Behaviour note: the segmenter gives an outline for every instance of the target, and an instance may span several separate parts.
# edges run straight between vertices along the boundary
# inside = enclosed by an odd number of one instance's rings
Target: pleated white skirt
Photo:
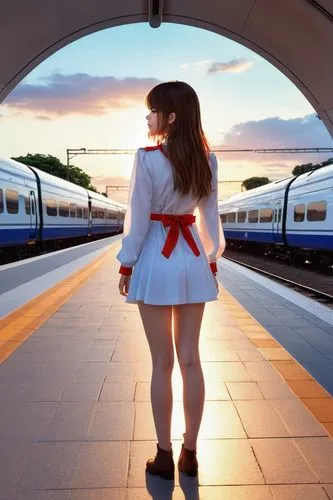
[[[134,267],[129,289],[125,303],[138,303],[138,301],[153,305],[172,305],[204,302],[217,300],[218,292],[211,269],[195,224],[189,227],[200,251],[200,256],[194,255],[180,231],[178,241],[169,258],[165,258],[161,253],[164,246],[169,228],[165,228],[160,221],[150,221],[150,226],[138,260]]]

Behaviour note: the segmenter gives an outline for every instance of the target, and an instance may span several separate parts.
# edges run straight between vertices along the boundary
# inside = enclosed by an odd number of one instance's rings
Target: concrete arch
[[[0,103],[15,86],[33,69],[45,59],[64,46],[86,35],[105,28],[138,22],[148,22],[149,14],[149,4],[154,3],[163,10],[162,21],[185,24],[209,30],[237,41],[259,54],[284,73],[300,90],[313,106],[333,138],[333,0],[228,0],[205,0],[183,0],[179,3],[175,0],[165,0],[162,8],[162,0],[127,0],[127,2],[115,2],[111,0],[57,0],[52,2],[43,0],[5,0],[0,10]]]

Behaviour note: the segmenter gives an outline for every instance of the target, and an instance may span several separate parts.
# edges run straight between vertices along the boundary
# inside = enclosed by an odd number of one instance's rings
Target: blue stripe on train
[[[66,227],[58,226],[45,226],[43,230],[43,238],[44,240],[61,238],[65,238],[83,236],[88,236],[88,226],[64,226]],[[116,232],[119,226],[113,225],[99,224],[101,225],[92,225],[90,232],[90,234],[103,234],[107,233]]]
[[[35,240],[35,238],[31,238],[30,226],[23,228],[6,228],[2,227],[0,231],[0,246],[4,246],[21,245],[25,244],[29,241]]]
[[[333,233],[323,234],[319,234],[311,233],[313,234],[299,233],[294,234],[292,233],[287,233],[287,241],[289,246],[314,249],[333,250]],[[230,230],[225,228],[224,232],[226,239],[263,243],[271,244],[278,243],[283,243],[281,234],[277,235],[275,240],[272,232],[259,231],[238,231]]]
[[[106,233],[112,231],[116,231],[118,227],[118,225],[104,225],[106,224],[95,225],[93,224],[91,228],[91,233],[94,234],[99,234]]]
[[[42,236],[44,240],[50,240],[62,238],[78,237],[83,236],[88,236],[88,225],[84,226],[83,225],[77,226],[50,226],[46,225],[43,229],[43,236]]]
[[[249,231],[231,230],[224,228],[224,232],[226,239],[232,239],[236,240],[256,242],[265,243],[274,243],[282,241],[281,235],[276,235],[277,241],[275,241],[274,236],[272,232],[268,232],[260,231],[261,232],[253,231]]]
[[[8,228],[0,228],[0,246],[6,246],[23,245],[29,242],[39,240],[36,236],[32,237],[32,232],[30,231],[30,227],[20,228],[15,227],[6,229]],[[61,226],[44,226],[42,237],[44,241],[59,239],[65,239],[77,237],[83,237],[88,236],[88,226],[78,226],[74,227],[68,226],[63,227]],[[109,226],[102,225],[98,226],[93,226],[91,234],[114,233],[117,231],[117,226]]]
[[[289,246],[314,249],[328,250],[333,251],[333,232],[330,234],[307,234],[301,233],[293,234],[287,233],[287,241]]]
[[[38,230],[35,232],[30,230],[30,224],[26,225],[22,224],[21,227],[15,226],[0,226],[0,247],[19,245],[25,245],[27,242],[38,241]],[[46,224],[43,229],[42,239],[46,241],[48,240],[63,239],[88,236],[88,220],[86,225],[70,225],[64,226],[53,224],[55,225],[50,225]],[[97,225],[93,225],[91,229],[91,234],[112,234],[117,232],[120,228],[118,224],[101,224]]]

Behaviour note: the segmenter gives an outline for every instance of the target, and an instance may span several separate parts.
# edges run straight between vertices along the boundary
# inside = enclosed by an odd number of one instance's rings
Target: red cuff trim
[[[121,265],[119,271],[119,273],[123,275],[127,275],[127,276],[132,274],[132,267],[126,267]]]
[[[210,267],[212,272],[215,274],[216,274],[218,270],[217,271],[217,266],[216,262],[212,262],[211,264],[210,262]]]

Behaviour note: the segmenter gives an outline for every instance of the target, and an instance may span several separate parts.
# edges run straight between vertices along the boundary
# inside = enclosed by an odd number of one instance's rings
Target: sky
[[[166,23],[154,30],[145,22],[106,29],[87,36],[61,49],[39,65],[17,86],[0,106],[0,156],[9,157],[38,153],[54,155],[66,164],[66,148],[107,149],[127,148],[132,149],[152,144],[147,139],[145,96],[152,87],[163,81],[182,80],[193,86],[200,98],[203,126],[212,148],[333,147],[333,141],[312,107],[300,91],[276,68],[256,53],[237,43],[214,33],[198,28]],[[240,190],[240,181],[253,175],[266,176],[273,180],[288,176],[295,164],[322,161],[333,155],[267,154],[222,153],[218,155],[219,165],[219,198],[222,199]],[[102,192],[106,185],[128,185],[133,163],[133,155],[78,155],[70,163],[81,168],[92,177],[92,183]],[[119,201],[127,201],[127,189],[111,192],[112,196]]]

